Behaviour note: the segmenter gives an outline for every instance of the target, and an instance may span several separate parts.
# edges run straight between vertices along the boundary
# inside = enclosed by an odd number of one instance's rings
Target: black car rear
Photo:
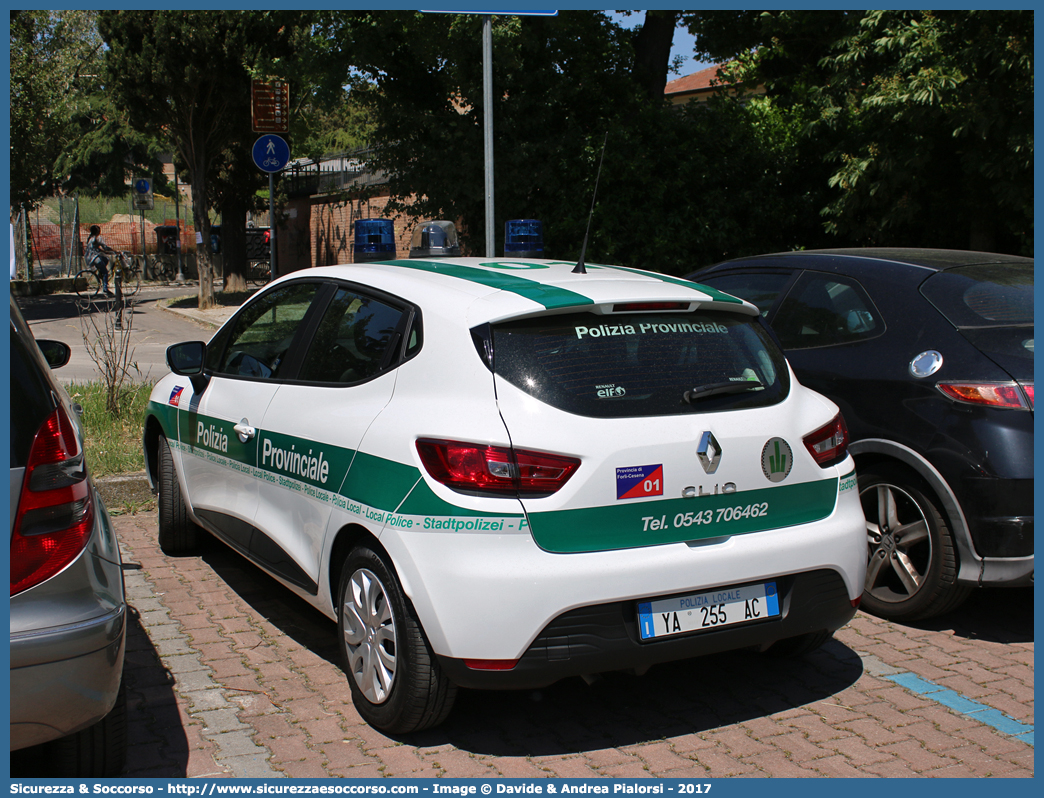
[[[909,619],[939,614],[957,606],[972,586],[1033,584],[1033,260],[985,253],[893,249],[796,252],[727,261],[688,277],[758,304],[778,336],[799,381],[836,401],[848,422],[868,524],[868,575],[863,607],[884,616]]]

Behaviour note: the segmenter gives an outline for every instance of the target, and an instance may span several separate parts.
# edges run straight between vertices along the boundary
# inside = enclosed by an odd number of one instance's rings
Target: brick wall
[[[360,219],[385,218],[384,213],[390,199],[387,195],[365,199],[334,201],[322,196],[291,200],[287,207],[287,214],[280,224],[278,241],[280,274],[309,267],[350,263],[354,262],[354,222]],[[410,217],[392,216],[396,239],[396,258],[408,258],[414,222]]]

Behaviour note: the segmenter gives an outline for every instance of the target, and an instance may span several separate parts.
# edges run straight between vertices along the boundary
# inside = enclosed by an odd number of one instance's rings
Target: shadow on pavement
[[[336,640],[336,624],[249,561],[216,539],[205,534],[199,554],[221,579],[261,616],[276,626],[293,640],[328,662],[339,665],[339,656]]]
[[[859,657],[834,640],[804,659],[779,659],[750,652],[735,652],[655,666],[642,677],[611,672],[589,687],[579,678],[565,680],[538,692],[497,692],[461,691],[454,712],[442,727],[410,736],[409,743],[423,747],[448,744],[473,753],[500,756],[543,756],[620,747],[716,729],[816,702],[831,701],[833,695],[852,685],[864,673]]]
[[[836,695],[854,684],[864,674],[860,657],[840,641],[834,640],[802,659],[780,659],[745,651],[659,665],[640,677],[619,673],[607,674],[590,686],[578,678],[567,679],[538,691],[461,691],[449,720],[436,729],[397,738],[403,742],[423,748],[450,745],[471,753],[498,756],[542,756],[620,747],[721,728],[819,702],[837,704]],[[214,572],[254,610],[294,640],[328,662],[339,663],[334,623],[225,545],[210,539],[201,555]],[[962,609],[918,628],[956,630],[961,636],[1006,642],[1032,640],[1032,594],[1013,591],[976,591]]]
[[[548,755],[630,745],[671,736],[708,730],[826,699],[856,682],[863,673],[860,658],[840,642],[833,641],[804,659],[791,660],[740,652],[660,665],[640,677],[619,673],[607,674],[590,686],[577,676],[538,691],[461,691],[449,720],[434,730],[395,738],[420,747],[450,744],[468,752],[504,756]],[[298,643],[330,663],[339,664],[335,624],[236,553],[211,538],[202,557],[246,603]]]
[[[1014,588],[986,588],[974,590],[965,603],[952,612],[939,617],[905,624],[915,628],[933,631],[950,631],[956,636],[970,639],[1009,644],[1034,642],[1034,596],[1032,587]]]

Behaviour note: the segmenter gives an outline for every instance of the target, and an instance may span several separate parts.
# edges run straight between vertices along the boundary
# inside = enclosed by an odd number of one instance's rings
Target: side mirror
[[[174,374],[189,377],[195,393],[200,395],[210,383],[203,370],[205,360],[206,344],[201,341],[190,341],[169,346],[166,351],[166,360],[168,366]]]
[[[46,361],[51,369],[57,369],[67,364],[71,357],[71,347],[67,344],[60,341],[44,339],[39,339],[37,343]]]
[[[169,346],[166,351],[166,363],[173,373],[183,376],[193,376],[202,374],[206,348],[205,342],[200,341],[190,341]]]

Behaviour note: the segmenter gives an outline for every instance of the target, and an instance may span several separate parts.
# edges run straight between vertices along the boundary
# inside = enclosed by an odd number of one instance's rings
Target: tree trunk
[[[246,235],[246,219],[247,205],[243,197],[237,192],[229,192],[237,195],[223,197],[220,203],[220,210],[222,222],[222,252],[224,268],[223,289],[228,292],[247,291],[246,272],[247,268]]]
[[[196,163],[190,178],[192,189],[194,223],[197,235],[197,244],[196,249],[199,278],[198,305],[199,309],[209,309],[215,305],[213,288],[214,272],[210,248],[210,224],[206,188],[205,163]]]
[[[633,44],[635,53],[634,77],[651,100],[663,100],[669,66],[674,30],[679,16],[677,11],[657,10],[647,10],[644,23],[635,35]]]

